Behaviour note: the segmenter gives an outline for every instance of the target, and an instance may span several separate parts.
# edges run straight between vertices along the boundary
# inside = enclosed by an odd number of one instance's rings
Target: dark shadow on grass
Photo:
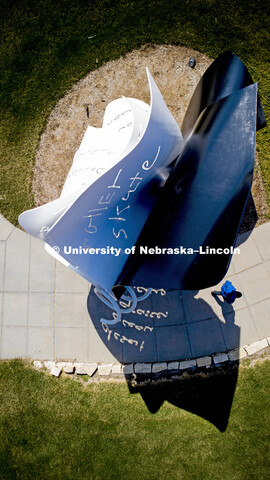
[[[220,352],[226,349],[224,339],[231,341],[234,349],[239,347],[240,329],[235,323],[235,312],[233,306],[223,302],[217,296],[216,300],[221,309],[220,314],[216,315],[211,305],[201,298],[194,298],[197,291],[182,292],[182,298],[178,291],[152,293],[148,298],[138,303],[134,311],[127,314],[123,313],[121,321],[113,325],[106,326],[100,322],[101,318],[113,319],[113,310],[97,298],[92,287],[88,299],[88,310],[93,324],[101,339],[118,361],[125,364],[131,363],[168,362],[195,358]],[[158,374],[140,374],[126,375],[127,383],[131,394],[140,393],[150,413],[156,413],[165,401],[200,416],[209,421],[221,431],[225,431],[229,420],[230,412],[238,377],[238,359],[233,363],[225,363],[211,367],[197,368],[188,371],[178,370],[166,370]],[[137,292],[139,296],[143,293]],[[155,315],[151,316],[154,311]]]
[[[134,377],[133,379],[127,378],[129,390],[131,394],[140,393],[148,409],[152,413],[156,413],[161,407],[165,401],[201,417],[210,422],[223,433],[226,430],[229,420],[230,413],[238,377],[239,359],[237,359],[233,362],[227,363],[207,368],[187,370],[180,374],[176,371],[167,376],[152,378]],[[224,320],[223,332],[226,336],[226,329],[231,336],[238,339],[238,347],[239,345],[240,328],[235,325],[235,312],[233,306],[225,302],[215,295],[214,297],[221,309]],[[201,308],[206,305],[210,308],[203,299],[197,300],[194,297],[194,302],[200,303]]]
[[[166,401],[176,406],[201,417],[210,422],[223,433],[226,430],[228,423],[233,399],[238,377],[238,361],[229,365],[185,372],[180,375],[171,375],[166,378],[146,381],[142,379],[136,386],[128,379],[128,386],[131,394],[139,393],[143,399],[148,409],[152,413],[156,413]]]

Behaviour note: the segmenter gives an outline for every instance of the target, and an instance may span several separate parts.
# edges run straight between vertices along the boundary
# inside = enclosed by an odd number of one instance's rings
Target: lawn
[[[122,480],[169,480],[265,480],[269,478],[269,400],[270,364],[269,359],[254,366],[240,368],[228,426],[223,432],[202,417],[189,413],[202,398],[197,397],[198,380],[206,391],[211,385],[213,396],[216,389],[226,378],[224,373],[217,372],[196,380],[197,376],[175,381],[163,387],[163,394],[156,388],[143,393],[130,393],[126,384],[93,384],[84,386],[73,380],[64,378],[57,379],[45,373],[36,371],[28,364],[23,364],[19,359],[0,363],[0,480],[7,480],[61,480],[117,479]],[[185,410],[164,400],[164,387],[170,400],[173,390],[178,402],[188,400]],[[147,394],[151,390],[151,401],[158,405],[155,413],[150,413],[143,400]],[[216,409],[222,409],[222,402],[217,402]]]
[[[1,36],[0,55],[1,81],[0,98],[0,212],[16,225],[19,213],[33,206],[33,196],[31,190],[34,160],[40,136],[45,127],[47,118],[57,102],[71,87],[75,82],[92,70],[106,62],[147,43],[181,45],[193,48],[214,58],[223,51],[229,49],[237,53],[250,70],[254,80],[258,82],[262,101],[269,124],[270,73],[269,62],[270,29],[268,0],[245,0],[185,0],[181,1],[153,0],[121,1],[113,2],[106,0],[29,0],[2,0],[0,8],[0,30]],[[257,135],[260,167],[270,207],[269,126]]]

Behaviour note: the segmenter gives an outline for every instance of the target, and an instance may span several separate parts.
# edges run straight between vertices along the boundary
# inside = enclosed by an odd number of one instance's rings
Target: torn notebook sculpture
[[[151,99],[151,106],[133,98],[121,98],[110,103],[106,109],[102,128],[88,127],[64,185],[60,198],[45,205],[23,213],[19,217],[20,224],[28,232],[44,241],[48,252],[94,285],[99,295],[106,299],[115,299],[116,286],[126,286],[130,300],[134,293],[132,287],[197,290],[209,287],[221,281],[228,269],[241,220],[251,188],[254,165],[256,131],[266,124],[256,85],[241,60],[233,53],[225,52],[212,63],[199,82],[186,112],[181,131],[169,111],[151,75],[147,70]]]

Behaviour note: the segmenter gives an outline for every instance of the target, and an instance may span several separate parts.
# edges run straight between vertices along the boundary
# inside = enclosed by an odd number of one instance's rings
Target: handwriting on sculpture
[[[88,226],[85,229],[85,233],[94,234],[98,232],[98,227],[92,223],[94,217],[100,216],[104,214],[108,207],[102,207],[104,208],[99,208],[88,210],[89,215],[84,215],[83,218],[89,218]],[[130,176],[131,183],[129,184],[127,192],[120,199],[120,201],[127,202],[130,198],[131,194],[135,192],[143,180],[143,171],[140,176],[140,171],[137,171],[135,176]],[[116,208],[116,214],[112,217],[108,217],[108,220],[116,222],[126,222],[128,218],[123,215],[119,216],[123,212],[130,209],[130,204],[126,205],[122,209],[117,203]],[[105,193],[99,198],[98,205],[110,205],[111,202],[116,192]],[[141,167],[144,171],[149,170],[154,166],[160,153],[161,146],[159,145],[154,159],[151,164],[149,160],[143,161]],[[128,236],[126,229],[122,227],[123,223],[119,228],[117,224],[112,227],[112,232],[115,238],[119,238],[122,234],[127,240]],[[121,189],[121,185],[119,183],[123,169],[120,168],[112,184],[107,186],[107,189]]]
[[[127,115],[125,114],[133,112],[130,110],[132,109],[128,109],[123,112],[113,117],[109,122],[105,122],[105,123],[107,126],[112,124],[113,122],[117,120],[121,117]],[[129,125],[128,123],[127,126]]]

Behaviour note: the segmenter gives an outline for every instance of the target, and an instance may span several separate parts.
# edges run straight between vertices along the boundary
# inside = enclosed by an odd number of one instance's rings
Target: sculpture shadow
[[[166,401],[179,408],[183,409],[204,419],[213,424],[216,428],[222,432],[226,430],[229,420],[232,403],[237,382],[239,361],[237,361],[229,365],[212,368],[205,370],[191,371],[158,380],[152,382],[143,380],[136,385],[128,379],[128,386],[131,394],[140,394],[150,412],[154,414],[159,410],[165,401]]]
[[[235,312],[233,306],[216,299],[220,309],[220,315],[215,313],[211,305],[202,298],[195,298],[197,291],[180,292],[176,291],[155,290],[149,297],[139,302],[134,310],[128,314],[122,313],[120,322],[113,325],[107,325],[101,322],[101,318],[110,319],[114,317],[112,309],[96,296],[92,286],[88,298],[88,311],[93,324],[103,342],[120,363],[155,362],[171,362],[183,359],[196,358],[226,350],[225,341],[231,343],[235,349],[239,347],[240,329],[235,323]],[[233,397],[237,382],[239,358],[232,362],[207,368],[184,370],[168,370],[155,374],[127,374],[126,378],[130,394],[140,393],[150,413],[156,413],[165,401],[199,416],[209,421],[221,431],[225,431],[228,424]],[[131,305],[128,301],[119,299],[122,309]],[[143,295],[143,289],[133,287],[139,297]]]

